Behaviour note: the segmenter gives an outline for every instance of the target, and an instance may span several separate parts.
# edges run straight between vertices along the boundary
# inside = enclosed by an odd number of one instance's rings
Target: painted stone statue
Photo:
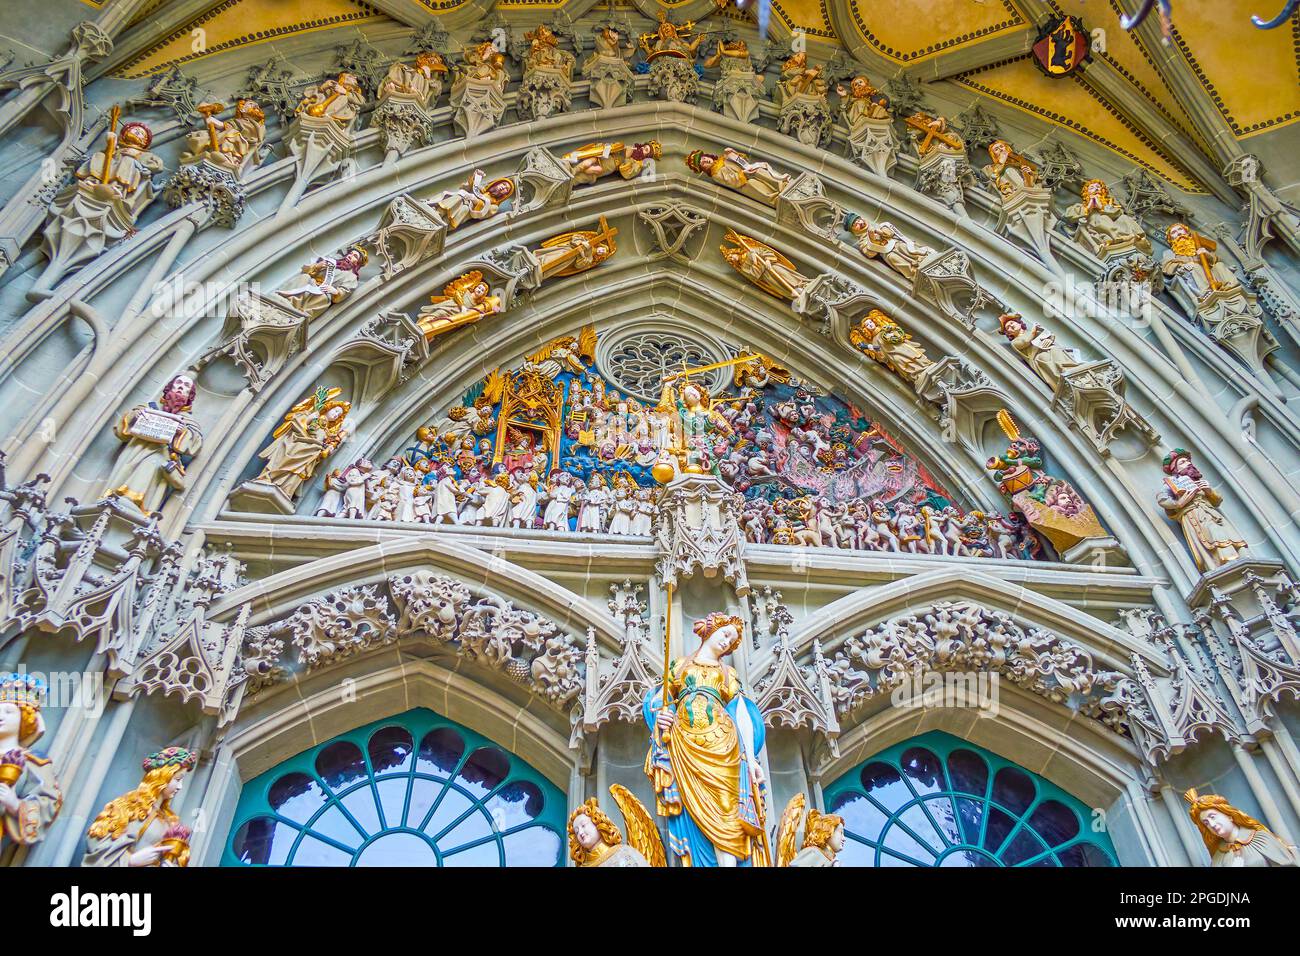
[[[1162,259],[1161,268],[1166,277],[1196,305],[1207,298],[1214,292],[1238,291],[1242,286],[1234,271],[1217,256],[1217,243],[1199,234],[1183,223],[1174,223],[1166,229],[1166,239],[1171,247]]]
[[[916,242],[902,234],[892,223],[884,222],[875,225],[862,216],[850,212],[845,218],[845,224],[855,238],[858,249],[867,258],[879,258],[892,269],[910,281],[914,280],[922,264],[938,253],[933,248]]]
[[[124,415],[114,427],[114,433],[125,446],[118,454],[105,493],[117,495],[146,514],[157,511],[170,490],[183,491],[187,485],[186,468],[202,447],[203,435],[191,412],[197,390],[196,383],[188,375],[180,374],[172,378],[164,388],[159,401],[136,406]]]
[[[905,380],[919,392],[934,370],[935,365],[926,352],[897,322],[880,310],[874,308],[849,333],[850,342],[874,360]]]
[[[692,171],[705,175],[720,185],[738,192],[771,207],[775,207],[779,195],[793,182],[790,175],[777,172],[768,163],[752,161],[744,154],[728,146],[720,155],[706,153],[701,150],[692,151],[686,158],[686,164]]]
[[[1139,222],[1114,199],[1104,181],[1090,178],[1081,187],[1080,201],[1066,208],[1063,219],[1076,225],[1075,238],[1098,257],[1104,259],[1122,251],[1133,249],[1146,253],[1151,253],[1151,244]]]
[[[476,169],[462,186],[442,192],[432,203],[442,216],[449,229],[455,229],[470,220],[484,220],[496,215],[502,205],[513,197],[516,191],[515,182],[509,178],[500,178],[485,183],[486,175],[483,170]]]
[[[622,813],[629,838],[625,843],[617,826],[600,807],[596,797],[590,798],[573,811],[568,822],[570,857],[578,867],[666,867],[665,852],[652,816],[634,795],[624,787],[614,784],[609,788]]]
[[[412,63],[396,61],[390,66],[384,80],[380,83],[377,93],[377,99],[381,103],[391,97],[408,98],[425,107],[433,106],[442,91],[448,67],[442,55],[433,51],[426,51],[418,54]]]
[[[329,458],[349,434],[350,426],[347,416],[352,403],[336,399],[342,389],[320,387],[316,392],[293,407],[285,416],[283,423],[273,432],[273,442],[260,452],[258,457],[266,460],[266,465],[255,480],[275,486],[287,498],[292,500],[306,482],[310,481],[320,463]]]
[[[188,866],[190,854],[190,832],[170,805],[182,789],[186,775],[197,763],[198,753],[179,747],[170,747],[147,756],[143,762],[144,778],[135,789],[111,801],[94,820],[87,834],[85,855],[80,865],[90,867]]]
[[[1005,337],[1039,377],[1055,392],[1066,375],[1085,364],[1071,350],[1056,344],[1055,336],[1037,324],[1029,325],[1019,314],[1005,314],[1000,317],[1000,328]]]
[[[606,109],[624,105],[628,102],[635,77],[627,62],[635,52],[635,45],[625,44],[622,36],[613,26],[605,25],[595,31],[593,52],[582,64],[581,73],[589,82],[589,98],[599,108]]]
[[[636,143],[629,146],[621,142],[603,142],[587,144],[562,156],[560,161],[569,167],[574,185],[588,185],[603,177],[616,172],[626,181],[654,174],[655,161],[661,156],[661,146],[656,140],[650,140],[644,143]]]
[[[805,796],[797,792],[787,804],[778,829],[776,853],[778,867],[825,868],[840,866],[837,856],[844,846],[844,819],[837,815],[823,813],[814,808],[809,810],[804,824]],[[801,825],[805,833],[801,849],[795,850]]]
[[[492,294],[490,287],[480,271],[474,270],[459,277],[448,284],[440,295],[431,296],[431,304],[423,307],[415,319],[428,341],[462,326],[472,324],[487,316],[504,311],[504,304],[500,297]]]
[[[1194,789],[1190,789],[1183,795],[1189,806],[1189,814],[1201,835],[1210,854],[1212,867],[1295,867],[1300,865],[1296,847],[1287,845],[1262,824],[1228,802],[1224,797],[1211,794],[1200,794]]]
[[[714,85],[713,100],[714,107],[726,115],[743,123],[753,122],[759,114],[760,100],[764,91],[764,79],[755,70],[746,41],[740,38],[730,40],[721,37],[714,52],[701,63],[704,68],[719,68],[720,74]]]
[[[1209,484],[1193,463],[1191,453],[1185,449],[1177,448],[1164,457],[1163,468],[1167,478],[1156,500],[1171,519],[1180,525],[1192,557],[1200,571],[1209,572],[1244,556],[1247,551],[1247,543],[1241,534],[1218,509],[1223,499]]]
[[[821,66],[809,66],[806,51],[793,53],[782,65],[776,87],[774,101],[779,110],[778,128],[783,132],[794,137],[807,146],[818,146],[829,133],[833,122],[833,115],[827,98],[828,86]]]
[[[798,299],[812,280],[799,272],[791,261],[780,252],[756,239],[728,230],[720,250],[725,260],[738,272],[755,285],[774,296],[791,301]]]
[[[429,144],[434,126],[432,111],[440,96],[449,69],[441,53],[425,51],[419,53],[411,64],[398,61],[391,64],[377,91],[376,105],[371,115],[370,126],[379,130],[387,159],[400,157],[413,148]]]
[[[2,844],[32,845],[42,840],[61,809],[63,798],[53,762],[31,749],[44,733],[45,726],[41,712],[48,691],[42,680],[26,673],[0,672],[0,814],[3,818]]]
[[[241,98],[236,101],[234,116],[228,120],[219,120],[216,115],[226,108],[220,103],[202,103],[196,109],[205,118],[204,128],[187,134],[184,148],[178,160],[184,165],[202,162],[209,162],[236,175],[241,175],[251,166],[255,165],[266,135],[265,113],[255,100]]]
[[[327,79],[306,89],[296,111],[298,115],[318,119],[327,119],[345,127],[350,127],[357,117],[366,99],[357,76],[344,70],[335,79]]]
[[[724,659],[739,647],[744,623],[739,618],[717,611],[696,622],[693,629],[700,642],[695,652],[669,662],[666,696],[663,687],[652,688],[644,699],[643,712],[652,737],[644,768],[656,792],[656,812],[667,819],[670,852],[686,867],[770,865],[764,825],[765,778],[759,762],[765,745],[764,725],[757,705],[743,695],[736,672]]]
[[[537,284],[552,278],[576,275],[595,267],[613,256],[617,250],[616,238],[618,230],[609,226],[602,215],[596,230],[577,230],[561,234],[544,241],[540,247],[529,251]]]
[[[575,55],[559,47],[559,37],[547,24],[541,24],[524,35],[528,46],[524,54],[523,76],[517,92],[516,107],[522,118],[541,119],[568,110],[571,103],[572,74],[575,64]]]
[[[997,481],[999,490],[1010,499],[1028,522],[1030,527],[1048,540],[1062,557],[1074,547],[1090,539],[1103,539],[1108,537],[1090,504],[1065,480],[1049,475],[1045,472],[1041,444],[1031,436],[1022,435],[1009,413],[1005,409],[998,411],[998,421],[1010,443],[1002,456],[989,457],[986,467]]]
[[[666,11],[662,9],[658,13],[658,24],[654,33],[644,34],[639,38],[649,76],[648,90],[653,95],[675,102],[688,102],[698,94],[699,76],[695,62],[698,49],[707,34],[688,37],[695,25],[691,21],[678,25],[669,20]]]
[[[848,131],[847,146],[849,155],[877,175],[886,176],[895,164],[898,144],[893,131],[893,116],[888,106],[888,99],[874,87],[866,76],[859,75],[852,78],[848,87],[837,85],[841,113]]]
[[[450,98],[455,126],[465,136],[471,138],[486,132],[498,124],[506,108],[505,94],[509,79],[504,56],[491,42],[480,42],[466,47],[461,55],[465,65],[460,67],[451,89]]]
[[[351,246],[340,256],[322,256],[301,269],[302,280],[293,283],[276,293],[290,305],[314,320],[332,306],[344,300],[358,287],[360,273],[368,261],[368,253],[359,246]]]

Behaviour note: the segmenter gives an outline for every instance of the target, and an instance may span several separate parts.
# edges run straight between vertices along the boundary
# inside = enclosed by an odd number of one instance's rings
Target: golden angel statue
[[[752,283],[770,294],[791,301],[797,299],[812,280],[801,274],[790,260],[781,253],[757,239],[739,234],[729,229],[720,250],[724,258],[737,271]]]
[[[1224,797],[1211,794],[1200,795],[1194,788],[1185,792],[1184,797],[1189,805],[1189,814],[1201,834],[1211,858],[1211,867],[1295,867],[1300,865],[1296,847],[1287,845],[1262,824],[1228,802]]]
[[[488,283],[484,280],[482,272],[475,270],[462,275],[448,284],[441,295],[432,296],[430,305],[424,306],[417,315],[417,322],[428,341],[462,326],[472,324],[489,315],[504,312],[504,305],[501,298],[492,294]]]
[[[1191,452],[1177,447],[1164,458],[1163,467],[1166,477],[1156,500],[1171,519],[1179,524],[1196,565],[1201,572],[1212,571],[1247,554],[1247,543],[1241,534],[1218,509],[1222,496],[1210,486],[1192,460]]]
[[[103,867],[188,866],[190,854],[190,830],[182,822],[170,805],[182,788],[185,776],[197,763],[198,753],[179,747],[170,747],[152,754],[143,761],[144,777],[137,787],[107,804],[89,828],[82,866]]]
[[[632,793],[620,785],[613,784],[610,791],[621,811],[628,837],[625,843],[617,826],[600,807],[595,797],[589,799],[572,812],[568,822],[570,857],[578,867],[667,867],[663,845],[651,814]]]
[[[617,250],[615,239],[619,230],[609,226],[602,215],[597,229],[573,231],[553,237],[543,242],[540,248],[529,251],[534,262],[535,276],[539,284],[551,278],[576,275],[595,267],[614,255]]]
[[[787,804],[779,824],[776,850],[778,867],[804,867],[819,868],[840,866],[837,856],[844,846],[844,819],[837,815],[823,813],[814,808],[807,812],[806,823],[804,818],[805,798],[802,793],[796,793]],[[804,829],[802,848],[795,852],[801,825]]]
[[[695,652],[668,662],[666,690],[661,684],[650,689],[643,700],[643,714],[650,731],[651,744],[644,766],[656,792],[656,813],[667,819],[669,849],[683,866],[701,867],[770,866],[764,815],[766,784],[760,761],[766,741],[761,710],[742,693],[737,672],[724,661],[740,644],[744,624],[738,617],[715,611],[695,623],[693,630],[700,643]]]
[[[310,481],[320,463],[331,456],[348,435],[350,428],[347,416],[352,403],[336,399],[342,389],[320,387],[311,395],[296,405],[286,414],[283,422],[273,433],[273,442],[259,453],[259,457],[266,460],[266,465],[255,480],[273,485],[291,500],[306,482]]]

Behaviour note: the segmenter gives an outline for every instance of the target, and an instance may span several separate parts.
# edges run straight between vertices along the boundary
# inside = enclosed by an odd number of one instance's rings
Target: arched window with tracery
[[[847,866],[954,867],[1012,866],[1117,866],[1109,836],[1094,827],[1095,813],[1083,803],[1041,777],[987,751],[942,732],[932,732],[892,747],[853,769],[826,789],[827,810],[845,818],[846,843],[839,860]]]
[[[351,731],[283,762],[244,785],[222,865],[321,866],[562,866],[565,795],[527,764],[484,737],[421,708]]]

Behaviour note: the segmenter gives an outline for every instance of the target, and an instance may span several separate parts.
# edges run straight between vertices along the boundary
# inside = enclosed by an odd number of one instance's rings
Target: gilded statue
[[[106,493],[117,495],[146,514],[156,512],[170,490],[183,491],[187,485],[186,468],[202,446],[204,435],[190,412],[198,389],[195,382],[189,375],[180,374],[173,377],[164,388],[159,401],[136,406],[122,416],[114,427],[114,434],[125,445],[119,453],[107,484]]]
[[[849,333],[850,342],[874,360],[899,376],[917,389],[934,368],[934,363],[925,352],[897,322],[880,310],[872,309]]]
[[[359,274],[368,261],[368,254],[361,246],[350,246],[341,256],[323,256],[299,270],[303,280],[278,291],[277,295],[286,300],[289,305],[313,319],[317,318],[331,306],[344,300],[359,286]]]
[[[562,155],[561,161],[569,166],[571,178],[575,184],[582,185],[592,184],[598,179],[616,172],[625,180],[631,180],[653,172],[654,163],[661,155],[661,146],[657,140],[650,140],[644,143],[636,143],[629,146],[621,142],[601,142],[588,144]]]
[[[1227,291],[1237,292],[1242,290],[1236,274],[1216,254],[1217,245],[1214,241],[1197,233],[1185,224],[1180,222],[1169,225],[1165,233],[1170,248],[1162,260],[1161,267],[1165,276],[1174,281],[1198,304],[1213,292]]]
[[[509,78],[505,65],[505,56],[489,41],[468,45],[462,52],[463,65],[459,66],[450,94],[454,124],[466,136],[476,136],[494,127],[500,120],[506,106],[505,96]]]
[[[568,832],[570,857],[578,867],[666,867],[665,851],[652,815],[629,790],[616,784],[609,789],[621,811],[629,839],[625,842],[617,826],[600,807],[596,797],[590,798],[573,811],[568,822]]]
[[[874,87],[866,76],[859,75],[852,78],[847,88],[842,84],[837,84],[836,90],[842,101],[841,106],[850,133],[867,120],[888,120],[893,118],[888,106],[888,98]]]
[[[784,101],[799,96],[825,97],[828,90],[828,83],[822,75],[823,69],[819,66],[809,67],[806,52],[800,51],[788,58],[782,65],[778,81],[779,99]]]
[[[737,271],[752,283],[770,294],[780,298],[793,301],[800,296],[804,289],[812,280],[798,272],[793,263],[780,252],[754,238],[739,234],[729,229],[720,250],[725,260]]]
[[[1064,214],[1065,220],[1076,224],[1075,238],[1103,257],[1110,248],[1130,245],[1149,254],[1152,247],[1141,225],[1112,196],[1105,182],[1099,179],[1090,179],[1081,186],[1081,201],[1068,207]]]
[[[1164,484],[1156,500],[1168,516],[1179,524],[1197,568],[1204,573],[1212,571],[1247,554],[1247,543],[1242,535],[1218,509],[1222,501],[1221,495],[1213,489],[1193,463],[1191,453],[1178,447],[1168,454],[1163,461]]]
[[[321,387],[286,413],[283,423],[273,432],[273,440],[258,456],[267,462],[255,480],[275,486],[291,501],[306,481],[310,481],[320,463],[330,457],[349,434],[350,424],[347,416],[352,404],[337,398],[342,389]]]
[[[524,57],[526,70],[546,69],[561,72],[567,76],[571,74],[574,63],[573,55],[559,47],[559,39],[551,28],[544,24],[539,24],[535,29],[525,34],[525,40],[528,44]]]
[[[640,44],[648,63],[662,57],[678,58],[694,60],[698,49],[705,38],[704,34],[688,40],[685,35],[693,31],[694,23],[689,21],[680,26],[674,24],[669,20],[665,11],[658,11],[658,24],[654,34],[643,34],[640,38]]]
[[[509,178],[499,178],[485,183],[486,175],[483,170],[476,169],[462,186],[442,192],[433,202],[450,229],[457,228],[468,220],[481,220],[490,218],[498,212],[501,205],[513,197],[516,191],[515,181]]]
[[[413,63],[394,62],[389,68],[377,91],[377,98],[381,101],[393,96],[413,98],[425,107],[433,104],[440,94],[449,69],[442,54],[431,51],[418,53]]]
[[[590,81],[590,98],[595,105],[603,109],[625,105],[630,95],[635,76],[627,62],[635,54],[636,48],[634,44],[625,44],[624,39],[615,28],[606,24],[595,31],[593,52],[584,62],[581,69],[582,75]]]
[[[938,253],[933,248],[916,242],[902,234],[891,222],[874,223],[864,217],[850,212],[845,218],[845,224],[855,238],[858,249],[867,258],[879,258],[893,270],[910,281],[914,280],[922,263]]]
[[[170,747],[147,756],[143,762],[144,777],[138,787],[108,803],[90,826],[86,840],[86,851],[81,865],[87,867],[189,866],[191,831],[181,823],[171,804],[181,790],[187,773],[197,764],[198,753],[181,747]]]
[[[693,625],[699,647],[688,656],[671,659],[667,669],[667,690],[656,685],[644,697],[643,713],[652,738],[644,767],[656,793],[656,813],[667,820],[669,850],[683,866],[770,866],[764,819],[766,783],[759,761],[765,742],[763,718],[756,704],[743,695],[736,671],[724,661],[739,646],[744,625],[740,618],[715,611]]]
[[[996,417],[1010,444],[1002,455],[990,457],[985,465],[998,483],[999,491],[1008,496],[1032,528],[1048,540],[1063,557],[1067,551],[1089,539],[1107,537],[1090,504],[1065,480],[1048,475],[1045,471],[1041,444],[1033,436],[1023,435],[1007,410],[1001,409]]]
[[[424,306],[417,315],[417,323],[428,341],[457,328],[474,323],[489,315],[503,312],[505,307],[500,297],[492,294],[489,284],[484,280],[482,272],[474,270],[459,277],[448,284],[441,295],[432,296],[430,305]]]
[[[548,239],[537,249],[529,250],[535,265],[536,276],[539,283],[551,278],[576,275],[595,267],[614,255],[617,250],[615,238],[618,230],[609,226],[602,215],[597,229],[572,231]]]
[[[3,818],[2,844],[32,845],[43,840],[61,808],[63,798],[53,762],[31,749],[44,733],[45,727],[42,711],[47,695],[46,685],[40,678],[21,672],[0,672],[0,814]]]
[[[343,71],[334,79],[328,79],[307,89],[296,110],[298,115],[318,119],[328,119],[340,124],[350,124],[356,119],[366,99],[356,75]]]
[[[1040,178],[1036,165],[1015,151],[1011,144],[1004,140],[998,139],[990,143],[987,149],[992,162],[984,167],[984,173],[1004,197],[1011,196],[1024,190],[1040,186]]]
[[[778,196],[790,185],[792,179],[790,175],[778,172],[766,162],[752,161],[744,154],[727,146],[719,155],[706,153],[701,150],[692,151],[686,158],[686,165],[693,171],[707,176],[719,184],[772,207],[776,206]]]
[[[1211,858],[1211,867],[1295,867],[1300,865],[1296,847],[1286,844],[1261,823],[1228,802],[1226,798],[1211,794],[1199,794],[1195,788],[1187,790],[1184,797],[1189,805],[1189,814],[1201,835]]]
[[[204,117],[204,128],[187,134],[184,148],[178,160],[184,165],[206,161],[239,175],[256,162],[266,136],[265,115],[257,101],[241,98],[236,101],[234,115],[231,119],[222,121],[216,117],[226,108],[223,103],[202,103],[195,110]]]
[[[844,819],[838,815],[822,813],[815,808],[808,810],[804,823],[805,796],[797,792],[786,805],[778,829],[776,853],[778,867],[824,868],[839,866],[837,856],[844,846]],[[800,826],[804,828],[803,846],[796,851]]]
[[[1085,364],[1071,350],[1056,344],[1055,336],[1037,324],[1030,325],[1018,314],[1011,313],[1000,316],[1000,329],[1015,350],[1022,356],[1037,375],[1055,392],[1066,375]]]
[[[934,152],[946,153],[965,157],[965,145],[962,137],[949,128],[946,118],[939,116],[931,116],[923,112],[917,112],[906,118],[905,123],[919,157],[924,158]]]

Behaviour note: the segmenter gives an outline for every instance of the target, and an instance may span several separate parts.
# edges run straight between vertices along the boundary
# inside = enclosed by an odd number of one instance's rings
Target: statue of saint
[[[332,305],[339,303],[358,288],[360,272],[368,262],[368,253],[359,246],[351,246],[341,257],[323,256],[300,269],[306,280],[278,291],[277,295],[286,300],[293,308],[305,313],[312,319],[319,317]]]
[[[858,248],[866,258],[880,258],[892,269],[910,281],[914,279],[922,263],[936,254],[936,250],[905,237],[892,223],[884,222],[874,225],[864,217],[850,212],[845,219],[846,226],[856,239]]]
[[[1036,324],[1030,327],[1019,314],[1005,314],[1000,317],[1001,331],[1018,353],[1024,358],[1039,377],[1055,392],[1064,377],[1075,369],[1085,364],[1074,355],[1073,351],[1057,345],[1054,336]]]
[[[1235,273],[1217,255],[1215,242],[1195,232],[1183,223],[1173,223],[1166,229],[1166,236],[1170,249],[1162,259],[1161,266],[1164,275],[1172,280],[1191,298],[1193,305],[1197,305],[1214,291],[1241,291],[1241,285]]]
[[[850,135],[867,120],[892,120],[887,98],[874,87],[866,76],[858,75],[853,78],[847,88],[841,84],[837,85],[837,92],[841,99],[841,107]]]
[[[1193,787],[1183,795],[1189,806],[1189,814],[1201,835],[1210,854],[1212,867],[1293,867],[1300,866],[1296,848],[1285,843],[1259,822],[1229,803],[1224,797],[1210,794],[1200,795]]]
[[[984,167],[984,173],[1004,197],[1010,197],[1029,188],[1041,188],[1037,166],[1014,150],[1010,143],[1001,139],[992,141],[987,147],[992,163]]]
[[[196,163],[205,160],[235,173],[242,173],[249,165],[255,165],[266,135],[265,115],[257,101],[241,98],[236,101],[234,116],[229,120],[219,120],[216,115],[226,108],[220,103],[204,103],[195,107],[205,120],[204,128],[187,134],[184,149],[179,158],[181,165]]]
[[[592,184],[598,179],[616,171],[624,180],[631,180],[653,172],[654,163],[661,155],[661,146],[655,139],[642,143],[636,143],[628,146],[621,142],[591,143],[562,155],[561,161],[569,166],[572,179],[575,184],[582,185]]]
[[[634,795],[624,787],[614,784],[609,788],[622,813],[629,840],[625,843],[618,827],[600,807],[596,798],[590,798],[572,812],[568,823],[570,856],[578,867],[666,867],[665,852],[652,816]]]
[[[828,90],[828,84],[822,76],[822,66],[809,67],[807,61],[807,52],[800,51],[788,58],[782,65],[778,82],[778,101],[785,101],[798,96],[810,96],[824,99]]]
[[[1164,457],[1163,468],[1167,478],[1156,500],[1171,519],[1179,524],[1196,565],[1203,572],[1211,571],[1244,556],[1247,551],[1247,544],[1242,535],[1218,509],[1223,499],[1209,484],[1193,463],[1190,452],[1179,447]]]
[[[723,661],[740,643],[744,624],[739,618],[716,611],[696,622],[693,629],[700,642],[696,652],[669,662],[666,696],[663,687],[652,688],[644,698],[643,713],[651,732],[651,744],[644,767],[655,789],[657,814],[667,819],[670,852],[686,867],[770,865],[764,825],[765,778],[758,762],[766,741],[759,707],[742,694],[737,672]]]
[[[904,379],[915,388],[934,365],[924,349],[913,341],[910,335],[895,321],[880,310],[872,309],[849,334],[851,344],[862,350],[870,357]]]
[[[555,236],[543,242],[540,248],[529,251],[535,265],[536,278],[539,283],[551,278],[576,275],[595,267],[611,257],[617,250],[616,241],[617,229],[609,227],[603,215],[599,221],[599,228],[595,230],[578,230]]]
[[[756,200],[766,205],[775,207],[778,196],[791,184],[792,176],[775,171],[768,163],[751,161],[746,155],[728,146],[720,155],[709,154],[699,150],[691,151],[686,160],[687,166],[693,171],[707,176],[719,184]]]
[[[354,74],[345,71],[338,74],[337,79],[327,79],[316,85],[307,88],[296,110],[298,115],[319,119],[329,119],[341,124],[350,124],[355,120],[366,100],[358,79]]]
[[[1064,219],[1077,225],[1075,236],[1097,252],[1104,252],[1108,247],[1131,244],[1145,252],[1151,252],[1151,244],[1139,222],[1125,211],[1121,205],[1113,199],[1105,181],[1090,178],[1081,188],[1081,201],[1070,206],[1065,210]]]
[[[693,30],[694,23],[690,22],[679,26],[669,20],[665,11],[661,10],[658,13],[658,25],[654,34],[647,34],[640,37],[641,46],[646,55],[647,62],[651,62],[660,57],[668,57],[694,60],[699,46],[705,38],[706,33],[689,40],[682,35]]]
[[[124,415],[114,427],[114,433],[126,446],[119,452],[106,491],[132,503],[145,515],[157,511],[169,490],[184,490],[187,484],[186,467],[202,447],[203,435],[191,412],[197,389],[196,384],[188,375],[181,374],[173,377],[164,388],[159,401],[136,406]]]
[[[72,195],[79,190],[97,199],[120,204],[128,221],[134,222],[137,216],[154,198],[152,175],[163,170],[164,164],[161,158],[149,151],[153,132],[142,122],[126,122],[117,130],[113,129],[119,112],[115,106],[105,146],[91,154],[77,170],[74,184],[57,196],[51,210],[57,217],[71,201]]]
[[[448,72],[448,67],[442,55],[436,52],[423,52],[418,54],[414,63],[393,62],[378,89],[378,99],[381,101],[395,95],[413,98],[425,106],[431,105],[441,92],[445,76]]]
[[[316,392],[293,407],[285,416],[283,423],[273,432],[273,442],[258,454],[267,463],[256,480],[274,485],[291,501],[305,483],[311,479],[320,463],[329,458],[346,438],[350,430],[347,414],[351,408],[350,402],[336,400],[342,389],[320,387]]]
[[[733,230],[728,230],[720,250],[725,260],[744,277],[763,290],[776,297],[792,301],[800,295],[811,280],[799,272],[791,261],[778,251],[754,238],[738,234]]]
[[[47,689],[43,681],[28,673],[0,672],[0,815],[3,819],[3,828],[0,832],[0,845],[11,842],[21,845],[31,845],[42,841],[61,808],[63,798],[53,762],[31,749],[44,733],[45,726],[41,711],[45,701]]]
[[[144,778],[135,789],[111,801],[94,820],[87,834],[85,855],[80,865],[90,867],[188,866],[190,852],[190,831],[171,808],[171,803],[182,789],[185,776],[197,763],[198,753],[179,747],[170,747],[152,754],[143,761]]]
[[[485,172],[476,169],[462,187],[442,192],[433,202],[447,223],[449,229],[455,229],[470,219],[481,220],[490,218],[498,212],[501,205],[514,196],[517,187],[511,178],[501,178],[485,183]]]

